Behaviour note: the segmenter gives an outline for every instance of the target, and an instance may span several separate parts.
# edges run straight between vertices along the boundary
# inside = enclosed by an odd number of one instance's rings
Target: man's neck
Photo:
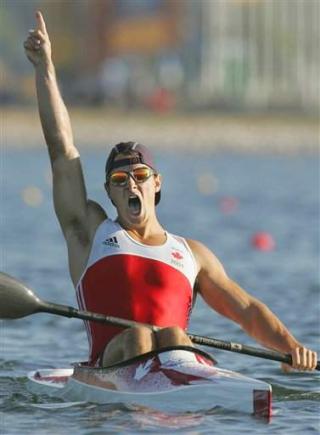
[[[167,239],[167,235],[164,229],[157,220],[151,224],[140,226],[131,226],[123,224],[118,217],[116,221],[120,224],[120,225],[129,235],[131,237],[135,240],[143,244],[156,246],[157,245],[161,245],[165,243]]]

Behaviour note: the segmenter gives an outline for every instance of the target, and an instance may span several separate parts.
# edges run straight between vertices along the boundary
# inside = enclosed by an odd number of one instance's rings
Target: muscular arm
[[[227,317],[240,325],[246,332],[246,333],[266,347],[274,349],[284,353],[291,353],[293,360],[293,367],[300,369],[310,369],[315,368],[317,361],[317,357],[316,353],[309,350],[301,345],[272,311],[263,303],[250,295],[235,282],[228,277],[222,265],[210,250],[200,243],[193,241],[189,241],[190,246],[195,255],[199,265],[199,269],[198,280],[200,293],[209,306],[219,313]]]
[[[37,94],[40,118],[47,145],[52,167],[53,181],[53,195],[55,210],[66,239],[72,233],[76,232],[81,242],[85,245],[88,241],[90,229],[89,211],[89,207],[79,153],[73,142],[73,136],[69,116],[58,87],[53,62],[38,65],[35,70]]]
[[[51,56],[51,46],[44,20],[40,12],[36,13],[37,26],[36,30],[30,31],[29,36],[24,45],[27,56],[35,68],[35,74],[38,105],[42,127],[48,148],[52,168],[53,180],[53,194],[55,210],[68,246],[70,270],[74,283],[78,280],[81,274],[87,258],[92,238],[96,228],[105,217],[103,209],[96,203],[88,201],[80,159],[79,153],[74,144],[72,130],[69,116],[58,87],[54,66]]]
[[[51,162],[53,163],[60,157],[71,160],[79,157],[79,154],[73,143],[73,135],[69,116],[65,105],[63,101],[58,87],[54,65],[50,56],[43,61],[35,65],[35,72],[38,106],[42,127],[48,148]],[[49,44],[49,41],[45,43]]]

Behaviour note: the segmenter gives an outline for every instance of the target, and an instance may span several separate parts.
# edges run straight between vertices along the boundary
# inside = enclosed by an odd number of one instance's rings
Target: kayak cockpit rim
[[[111,369],[123,367],[128,366],[132,364],[161,354],[169,351],[182,350],[188,351],[200,356],[211,362],[211,365],[217,365],[217,361],[213,357],[213,356],[206,352],[198,348],[191,346],[186,346],[180,345],[182,346],[172,346],[164,347],[151,351],[112,365],[106,366],[92,366],[86,362],[74,363],[71,365],[75,368],[89,368],[95,370],[95,369],[99,370],[104,369]]]

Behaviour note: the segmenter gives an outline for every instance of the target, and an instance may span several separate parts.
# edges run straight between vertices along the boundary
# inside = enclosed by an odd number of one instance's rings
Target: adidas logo
[[[104,241],[102,242],[103,244],[108,246],[111,247],[115,247],[119,248],[121,246],[118,243],[117,239],[114,235],[114,237],[108,238]]]

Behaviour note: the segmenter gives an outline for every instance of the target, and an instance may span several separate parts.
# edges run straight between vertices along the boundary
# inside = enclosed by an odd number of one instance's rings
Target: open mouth
[[[141,202],[139,197],[135,195],[130,195],[128,203],[130,211],[134,214],[137,215],[139,215],[141,210]]]

